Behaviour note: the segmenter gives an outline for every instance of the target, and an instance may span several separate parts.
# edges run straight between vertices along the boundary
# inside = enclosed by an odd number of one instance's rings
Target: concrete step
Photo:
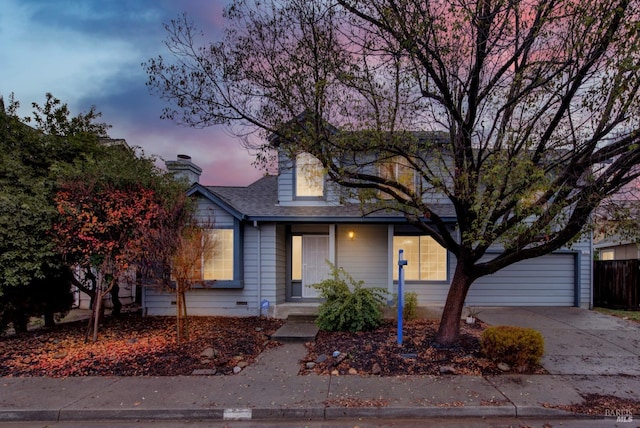
[[[315,323],[315,322],[317,318],[317,314],[290,314],[287,318],[287,322],[302,323]]]
[[[305,342],[314,341],[319,330],[315,323],[311,322],[301,322],[299,321],[288,319],[286,323],[271,336],[271,340],[276,340],[282,342],[286,342],[290,343],[295,342]]]

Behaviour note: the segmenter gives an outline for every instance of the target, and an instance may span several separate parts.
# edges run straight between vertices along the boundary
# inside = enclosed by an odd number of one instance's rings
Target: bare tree
[[[186,299],[186,293],[196,285],[203,283],[202,276],[203,261],[214,255],[216,244],[215,233],[212,227],[201,227],[191,223],[183,229],[178,239],[178,244],[172,258],[171,272],[176,294],[176,323],[177,343],[180,344],[182,339],[189,340],[189,328]]]
[[[309,152],[321,160],[332,180],[355,191],[362,198],[403,212],[410,223],[429,234],[456,257],[457,265],[436,339],[447,345],[458,340],[460,318],[467,293],[475,280],[517,262],[552,252],[579,238],[598,203],[639,176],[640,145],[638,0],[462,0],[407,0],[237,1],[227,9],[228,26],[224,40],[205,45],[185,15],[166,25],[171,60],[159,57],[146,62],[150,88],[169,103],[163,116],[189,126],[232,125],[246,137],[245,144],[256,145],[248,130],[260,130],[263,138],[258,147],[268,152],[275,140],[281,150]],[[398,162],[410,167],[420,178],[418,186],[379,171],[381,162]],[[458,216],[454,231],[438,213],[437,202],[446,197]],[[443,131],[441,139],[415,131]],[[498,255],[487,256],[490,248],[498,250]]]

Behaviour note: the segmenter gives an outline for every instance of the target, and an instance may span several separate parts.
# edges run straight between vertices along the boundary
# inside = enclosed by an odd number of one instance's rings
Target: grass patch
[[[632,311],[613,309],[597,307],[593,307],[594,310],[601,313],[618,317],[631,320],[640,323],[640,311]]]

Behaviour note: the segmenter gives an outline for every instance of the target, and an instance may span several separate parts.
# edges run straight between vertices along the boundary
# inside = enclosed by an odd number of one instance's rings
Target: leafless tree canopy
[[[331,179],[367,198],[405,212],[408,220],[430,234],[456,256],[459,265],[452,283],[447,310],[458,316],[472,281],[521,260],[545,254],[571,242],[583,231],[598,203],[639,176],[639,59],[638,26],[640,4],[634,0],[459,0],[387,0],[263,1],[237,0],[225,12],[229,25],[224,40],[206,44],[185,15],[167,24],[169,57],[150,59],[146,64],[150,89],[168,101],[165,116],[188,126],[231,125],[246,137],[245,144],[268,151],[275,140],[285,150],[310,152],[322,161]],[[416,188],[379,172],[381,160],[400,159],[421,177]],[[457,230],[453,233],[433,208],[435,199],[445,197],[456,207]],[[489,247],[497,245],[504,250],[490,261],[479,262]],[[443,132],[439,138],[429,138],[433,131]],[[252,130],[259,130],[262,140],[256,140]]]

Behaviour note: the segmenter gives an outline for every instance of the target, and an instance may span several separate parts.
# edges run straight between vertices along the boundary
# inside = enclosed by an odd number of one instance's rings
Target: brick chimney
[[[177,179],[186,178],[189,184],[194,184],[199,182],[199,178],[202,172],[202,169],[193,163],[190,156],[182,154],[177,155],[177,160],[173,161],[165,161],[166,166],[168,171],[174,175]]]

